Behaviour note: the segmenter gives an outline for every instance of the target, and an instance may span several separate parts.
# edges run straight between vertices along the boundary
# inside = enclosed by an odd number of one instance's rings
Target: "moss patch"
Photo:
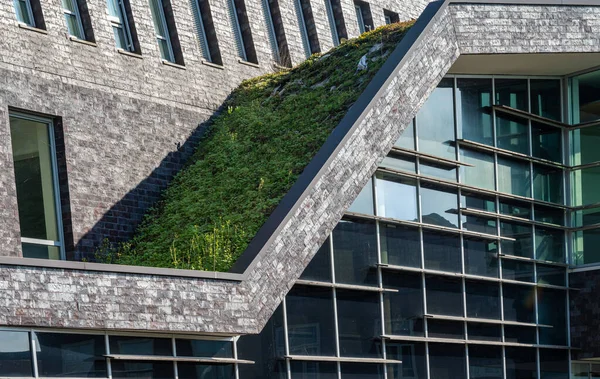
[[[225,105],[226,111],[214,118],[209,130],[186,167],[174,179],[164,193],[161,201],[149,211],[132,240],[115,248],[103,248],[99,253],[99,260],[122,264],[218,271],[227,271],[241,254],[277,205],[369,82],[413,23],[398,23],[379,28],[347,42],[323,55],[315,55],[294,69],[260,77],[243,82],[233,93]],[[357,70],[358,61],[366,54],[368,66],[365,70]]]

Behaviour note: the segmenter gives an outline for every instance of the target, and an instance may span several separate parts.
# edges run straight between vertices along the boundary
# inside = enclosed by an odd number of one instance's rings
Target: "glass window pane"
[[[132,337],[126,336],[109,336],[110,348],[110,354],[146,355],[173,356],[171,339],[167,338]]]
[[[338,379],[337,372],[337,364],[333,362],[314,362],[290,361],[291,379]]]
[[[469,341],[470,340],[495,341],[501,341],[501,325],[490,324],[484,323],[475,323],[469,322],[467,325],[467,329]]]
[[[526,162],[503,158],[504,157],[498,157],[498,191],[506,193],[526,197],[531,197],[531,185],[530,180],[531,178],[529,164]]]
[[[423,243],[425,263],[425,269],[453,272],[461,272],[461,259],[460,238],[458,235],[441,233],[427,230],[423,230]]]
[[[561,129],[545,125],[532,122],[532,155],[535,157],[560,163],[563,161],[562,148],[562,133]]]
[[[465,166],[461,166],[461,182],[470,186],[491,190],[495,190],[494,171],[494,159],[492,155],[461,148],[460,151],[460,160],[465,163],[470,165],[473,167]]]
[[[373,190],[372,183],[373,178],[370,178],[366,185],[361,191],[350,207],[349,206],[348,212],[367,214],[371,215],[374,214]]]
[[[341,379],[384,379],[384,373],[383,366],[378,364],[351,363],[341,363]]]
[[[377,252],[376,229],[374,222],[356,220],[352,221],[348,220],[343,220],[338,223],[332,234],[333,242],[335,275],[336,281],[340,283],[366,285],[377,285],[376,267],[377,261]]]
[[[438,164],[431,162],[427,162],[426,163],[424,159],[420,159],[419,168],[419,173],[424,176],[429,177],[441,179],[448,181],[457,182],[457,170],[455,166],[447,164]]]
[[[572,366],[571,373],[571,379],[589,379],[590,365],[589,363],[572,363],[571,368]],[[596,377],[591,377],[594,378]]]
[[[537,279],[538,283],[543,284],[548,284],[552,285],[565,286],[565,280],[566,270],[564,267],[560,267],[549,265],[538,264],[536,265],[537,273]]]
[[[549,349],[539,349],[541,379],[560,379],[568,377],[569,371],[569,365],[568,352],[567,350]]]
[[[398,292],[385,292],[383,297],[384,299],[385,329],[387,334],[396,335],[423,336],[423,301],[422,278],[420,274],[391,272],[383,271],[383,287],[398,290]]]
[[[383,174],[377,174],[376,178],[377,206],[377,216],[399,219],[400,220],[417,221],[417,207],[416,184],[414,180],[398,178]]]
[[[596,249],[600,244],[600,229],[579,231],[574,233],[573,246],[573,263],[577,265],[587,264],[600,262],[600,249]]]
[[[19,376],[24,377],[33,376],[29,336],[29,332],[13,331],[0,331],[0,376]]]
[[[566,295],[566,291],[562,290],[538,287],[537,289],[538,305],[538,322],[543,325],[547,325],[552,327],[539,327],[539,332],[540,344],[547,345],[567,345],[567,330],[568,325],[566,316],[567,310]]]
[[[427,322],[428,328],[428,337],[435,338],[461,339],[465,339],[464,323],[460,322],[436,319],[431,317]]]
[[[316,254],[312,259],[300,277],[300,279],[318,281],[331,282],[331,261],[330,242],[329,237],[321,247]]]
[[[104,335],[90,335],[34,332],[37,349],[37,363],[40,376],[45,377],[67,376],[74,377],[106,377],[105,340]]]
[[[128,50],[130,50],[127,45],[127,41],[125,35],[125,33],[122,27],[113,26],[113,32],[116,43],[116,47],[119,49]]]
[[[30,26],[35,26],[33,21],[30,16],[29,3],[25,0],[15,0],[14,3],[18,22],[22,22]]]
[[[76,12],[77,9],[76,0],[62,0],[62,2],[63,8],[71,12]]]
[[[589,208],[581,210],[574,211],[570,211],[571,220],[571,226],[575,227],[586,226],[597,224],[600,224],[600,207],[592,207],[594,208]]]
[[[600,100],[600,70],[573,77],[572,82],[571,81],[572,94],[573,122],[574,124],[592,121],[600,119],[600,109],[597,107]]]
[[[495,79],[496,105],[502,105],[525,111],[529,111],[528,106],[528,98],[527,79]]]
[[[460,280],[451,278],[427,275],[426,280],[427,314],[453,316],[463,316],[462,285]]]
[[[563,170],[556,168],[533,164],[533,176],[534,198],[538,200],[560,204],[563,204]]]
[[[403,156],[399,155],[388,155],[382,162],[379,167],[391,169],[401,171],[415,173],[416,171],[416,161],[414,157]]]
[[[509,347],[505,347],[506,363],[506,379],[533,379],[537,378],[537,367],[536,350],[531,348]]]
[[[381,357],[381,343],[379,337],[381,334],[381,322],[379,309],[380,305],[379,300],[379,294],[375,292],[338,290],[336,292],[338,316],[339,340],[340,354],[344,357],[368,357],[377,358]]]
[[[210,357],[229,358],[233,357],[233,344],[231,341],[209,340],[178,339],[177,339],[176,340],[176,348],[177,356],[200,357]]]
[[[497,223],[495,219],[491,219],[478,216],[464,215],[462,217],[462,225],[464,230],[480,233],[492,235],[498,235],[497,227]]]
[[[439,187],[426,183],[422,183],[420,189],[422,213],[422,223],[432,224],[445,227],[454,228],[458,228],[458,202],[457,191]]]
[[[408,149],[415,150],[414,137],[414,119],[406,128],[401,134],[399,138],[394,145],[396,147]]]
[[[502,254],[519,256],[521,257],[534,258],[533,251],[533,246],[532,229],[531,225],[514,223],[512,222],[506,222],[502,221],[500,224],[500,233],[502,237],[511,238],[515,240],[502,240],[501,242]]]
[[[508,343],[515,343],[532,344],[536,343],[536,328],[534,327],[525,326],[505,325],[504,327],[505,341]]]
[[[597,148],[600,144],[600,126],[593,126],[569,131],[570,136],[571,152],[570,161],[572,165],[582,165],[600,161],[600,152]]]
[[[420,233],[418,229],[383,223],[379,225],[382,262],[387,264],[419,268],[421,267],[421,252]]]
[[[453,79],[443,79],[438,86],[431,94],[416,116],[416,120],[419,151],[445,158],[456,159],[454,143],[455,138],[454,129]]]
[[[497,147],[523,154],[529,155],[529,131],[528,120],[515,116],[498,113],[496,118],[497,134]]]
[[[426,379],[427,377],[426,371],[425,348],[425,344],[423,343],[407,341],[403,342],[390,342],[386,343],[386,355],[388,359],[402,360],[402,365],[388,365],[387,374],[388,372],[388,379],[398,379],[402,378],[419,379]]]
[[[165,362],[123,361],[112,360],[111,363],[112,378],[117,379],[133,378],[156,379],[169,379],[174,378],[174,366],[172,362]]]
[[[503,288],[504,319],[508,321],[515,321],[529,323],[535,322],[535,316],[534,312],[535,302],[535,289],[531,286],[522,286],[504,283]]]
[[[233,365],[230,364],[226,365],[215,365],[201,364],[182,362],[178,362],[177,365],[178,373],[178,377],[183,378],[191,378],[214,379],[231,379],[235,378]]]
[[[498,271],[497,242],[493,241],[480,240],[476,239],[469,239],[465,238],[463,241],[464,246],[465,274],[491,277],[498,277]]]
[[[511,200],[507,199],[500,201],[500,214],[507,215],[527,219],[531,219],[531,204],[529,203],[516,200]]]
[[[480,210],[488,212],[496,213],[496,200],[494,197],[477,194],[473,194],[467,191],[461,191],[461,206],[470,209]]]
[[[531,109],[531,113],[558,121],[562,120],[561,113],[561,82],[557,79],[531,79],[530,82]]]
[[[474,318],[479,318],[500,319],[500,299],[499,286],[497,283],[474,281],[466,281],[466,287],[467,317]]]
[[[156,34],[164,38],[167,38],[167,32],[162,22],[163,12],[162,0],[150,0],[151,10],[154,25]]]
[[[542,228],[538,226],[535,231],[536,259],[556,262],[565,263],[565,258],[564,248],[565,246],[565,233],[563,230]]]
[[[330,356],[335,355],[335,332],[332,289],[324,288],[301,286],[294,286],[286,298],[289,346],[290,354],[295,355],[307,355]]]
[[[492,119],[490,108],[492,101],[492,79],[481,79],[461,78],[457,80],[457,89],[456,93],[458,130],[462,132],[462,138],[468,140],[489,145],[493,145]]]
[[[53,246],[40,245],[27,243],[22,243],[23,256],[27,258],[49,259],[53,259],[57,260],[60,259],[60,251],[59,247]]]
[[[68,30],[70,35],[78,38],[79,39],[85,39],[83,32],[80,26],[79,21],[76,15],[77,14],[65,14],[65,18],[67,25]]]
[[[572,205],[576,206],[600,203],[600,191],[596,191],[600,182],[600,167],[592,167],[590,168],[582,169],[571,172],[571,182],[572,188],[571,193],[572,201]]]
[[[468,349],[469,355],[469,367],[470,379],[503,379],[502,347],[498,346],[487,346],[469,345]]]
[[[558,225],[564,225],[564,210],[559,208],[548,207],[539,205],[534,205],[535,216],[535,220],[541,222]]]
[[[534,282],[534,267],[533,263],[525,262],[516,260],[504,259],[502,262],[502,273],[503,279],[514,280],[528,282]]]
[[[449,379],[466,378],[466,369],[465,348],[463,345],[445,344],[429,343],[429,350],[430,378],[441,379]]]
[[[161,55],[161,58],[168,61],[173,61],[168,43],[165,39],[157,39],[157,42],[159,46],[159,50]]]

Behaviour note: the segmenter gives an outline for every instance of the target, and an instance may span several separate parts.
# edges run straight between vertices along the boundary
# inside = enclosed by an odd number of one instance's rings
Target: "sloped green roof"
[[[115,248],[101,251],[98,258],[111,263],[217,271],[227,271],[242,253],[275,208],[376,73],[413,23],[409,22],[388,25],[346,42],[325,54],[313,56],[294,69],[263,76],[243,82],[233,93],[225,105],[225,111],[213,119],[210,128],[186,167],[175,178],[164,192],[162,200],[149,211],[132,240]],[[367,68],[359,70],[358,63],[366,54]]]

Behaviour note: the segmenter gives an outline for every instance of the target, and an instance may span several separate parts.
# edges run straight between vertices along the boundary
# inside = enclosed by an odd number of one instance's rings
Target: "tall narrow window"
[[[325,0],[326,9],[332,35],[333,41],[335,46],[339,45],[342,41],[342,39],[348,39],[346,28],[343,17],[343,13],[341,7],[340,0]]]
[[[64,257],[61,214],[60,208],[54,128],[51,120],[21,114],[13,113],[10,117],[10,125],[14,167],[23,254],[24,257],[49,259],[59,259]]]
[[[86,39],[78,2],[78,0],[62,0],[63,10],[68,29],[70,35],[79,39],[84,40]]]
[[[178,41],[176,28],[170,1],[168,0],[150,0],[151,10],[155,29],[156,37],[162,59],[165,61],[178,64],[183,65],[183,55]]]
[[[32,8],[30,0],[14,0],[14,4],[17,17],[17,20],[22,23],[26,24],[32,27],[36,27]]]
[[[113,31],[117,48],[120,49],[132,52],[138,52],[137,43],[134,42],[134,35],[129,18],[130,13],[128,0],[107,0],[109,14],[109,18]]]
[[[291,60],[282,21],[278,0],[263,0],[263,6],[271,45],[275,62],[281,65],[289,67],[291,66]]]
[[[310,2],[310,0],[297,0],[297,10],[306,54],[307,57],[315,53],[321,52],[313,14]]]
[[[258,63],[258,61],[254,46],[253,39],[247,14],[244,0],[229,0],[229,9],[234,35],[236,46],[238,51],[238,55],[241,60],[253,63]]]
[[[199,43],[202,55],[205,60],[216,64],[222,65],[222,61],[216,33],[208,0],[191,0],[192,9],[194,14],[194,19]]]
[[[384,9],[384,17],[386,25],[399,22],[399,17],[398,13]]]
[[[373,21],[372,18],[369,4],[365,2],[361,1],[355,1],[355,8],[359,30],[361,34],[367,31],[374,29]]]

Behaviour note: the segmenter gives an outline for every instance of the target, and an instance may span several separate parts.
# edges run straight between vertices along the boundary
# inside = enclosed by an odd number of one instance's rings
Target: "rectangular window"
[[[348,38],[341,8],[340,0],[325,0],[326,9],[332,35],[334,46],[338,46],[343,40]]]
[[[10,115],[10,126],[14,168],[23,253],[23,257],[51,259],[59,259],[64,258],[64,250],[59,194],[54,126],[51,120],[15,113]]]
[[[270,44],[272,49],[274,61],[280,65],[287,67],[291,67],[291,59],[288,47],[278,0],[263,0],[263,6],[269,34]]]
[[[177,30],[176,28],[171,4],[169,0],[150,0],[151,9],[156,36],[157,41],[162,59],[168,62],[175,63],[179,65],[184,65],[183,56],[177,35]]]
[[[18,21],[26,24],[32,27],[36,27],[32,8],[30,0],[14,0],[14,5]]]
[[[194,18],[198,39],[203,58],[207,61],[217,64],[222,65],[222,61],[216,33],[212,17],[211,9],[208,0],[191,0],[192,8],[194,14]]]
[[[41,377],[106,377],[105,340],[104,335],[92,335],[57,333],[49,333],[33,332],[36,348],[37,368]]]
[[[25,377],[29,377],[33,376],[32,363],[30,347],[30,340],[29,333],[25,331],[0,331],[0,375],[6,376]]]
[[[250,25],[245,6],[244,0],[229,0],[229,9],[234,35],[236,46],[238,51],[238,55],[241,60],[257,64],[258,60],[254,46]]]
[[[310,2],[309,0],[297,0],[297,9],[304,45],[307,58],[308,57],[313,54],[320,52],[320,47],[314,18]]]
[[[357,19],[359,30],[361,34],[367,31],[373,30],[374,28],[370,7],[368,3],[361,1],[356,1],[354,2]]]
[[[81,40],[85,40],[86,38],[81,16],[79,6],[78,0],[62,0],[63,10],[68,29],[70,35],[77,38]]]
[[[384,17],[386,25],[399,22],[399,17],[398,13],[384,9]]]
[[[130,11],[128,0],[107,0],[107,2],[109,13],[109,18],[113,31],[117,48],[120,49],[132,52],[139,52],[138,41],[134,41],[134,33],[132,29],[132,24],[129,19]]]

